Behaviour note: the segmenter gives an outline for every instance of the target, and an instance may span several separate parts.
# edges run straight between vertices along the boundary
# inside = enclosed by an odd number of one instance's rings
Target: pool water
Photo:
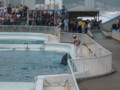
[[[0,44],[27,44],[25,43],[30,44],[43,44],[44,42],[45,41],[39,40],[22,40],[16,39],[18,40],[12,39],[0,39]]]
[[[47,52],[35,51],[16,51],[9,50],[5,51],[0,51],[0,82],[4,81],[5,82],[29,82],[34,81],[36,76],[41,75],[48,75],[59,74],[63,74],[68,73],[68,67],[69,66],[60,64],[61,60],[65,53],[55,52],[45,51]]]

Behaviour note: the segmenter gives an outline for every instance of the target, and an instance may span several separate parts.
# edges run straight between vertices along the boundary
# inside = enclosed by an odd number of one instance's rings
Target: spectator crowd
[[[19,6],[11,6],[9,3],[8,7],[5,8],[1,7],[0,18],[0,25],[19,25],[21,20],[23,19],[26,20],[27,18],[27,11],[28,7],[26,6],[22,6],[22,5],[18,7]]]
[[[100,24],[102,23],[101,19],[100,21],[98,21],[95,19],[91,20],[87,19],[88,20],[82,20],[82,18],[80,19],[68,19],[67,15],[65,14],[67,13],[62,14],[61,12],[48,12],[46,11],[47,12],[40,11],[35,12],[37,11],[31,11],[33,12],[29,13],[29,25],[41,25],[52,26],[56,25],[54,26],[58,26],[58,27],[61,31],[68,32],[76,32],[83,33],[81,32],[87,33],[87,30],[90,29],[100,29]]]
[[[73,32],[83,33],[87,33],[88,29],[100,29],[100,24],[102,23],[101,19],[100,21],[98,21],[95,19],[91,20],[87,19],[88,20],[83,20],[82,18],[78,19],[70,19],[68,20],[67,18],[63,20],[65,21],[61,22],[63,23],[63,27],[61,24],[61,28],[63,28],[61,30],[72,32],[75,33]]]
[[[120,18],[118,18],[116,23],[112,25],[112,30],[115,30],[120,32]]]
[[[91,20],[87,19],[88,20],[84,20],[81,18],[77,19],[75,18],[69,19],[67,13],[67,9],[63,6],[61,11],[56,11],[52,10],[54,11],[45,10],[47,11],[43,10],[44,11],[39,10],[35,9],[37,10],[30,10],[28,14],[28,18],[27,17],[27,10],[30,9],[26,6],[19,5],[21,6],[17,7],[19,6],[13,6],[9,4],[9,6],[8,7],[3,9],[5,11],[1,12],[0,13],[0,25],[21,25],[20,21],[21,22],[23,20],[26,22],[22,24],[26,25],[24,26],[31,25],[36,25],[40,26],[40,25],[44,26],[42,25],[51,26],[58,26],[58,27],[60,31],[69,32],[70,32],[87,33],[88,29],[92,29],[96,28],[99,29],[102,22],[101,20],[99,21],[98,21],[95,19]],[[27,24],[27,19],[28,19],[28,23]]]

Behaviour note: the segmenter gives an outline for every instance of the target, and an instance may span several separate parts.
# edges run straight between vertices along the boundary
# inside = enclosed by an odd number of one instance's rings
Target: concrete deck
[[[89,58],[90,57],[89,53],[90,55],[88,48],[86,46],[82,45],[82,52],[80,52],[79,58]],[[48,37],[48,42],[49,42],[52,43],[50,42],[55,43],[59,43],[58,37],[54,35],[49,34]],[[77,59],[78,59],[78,57],[74,57]],[[72,36],[72,35],[71,34],[71,36]],[[67,36],[67,38],[68,38],[68,37]],[[72,44],[72,43],[71,42],[71,44]],[[92,57],[93,57],[93,56],[92,55]]]
[[[78,84],[80,88],[80,90],[120,90],[120,42],[116,41],[112,39],[93,39],[105,48],[109,50],[111,53],[112,51],[113,57],[113,67],[115,68],[116,72],[116,73],[106,76],[98,78],[81,81],[78,81]]]
[[[34,82],[0,82],[0,90],[34,90],[35,86],[34,88],[35,84]]]
[[[48,42],[57,43],[60,41],[58,39],[57,36],[49,34],[48,37]]]

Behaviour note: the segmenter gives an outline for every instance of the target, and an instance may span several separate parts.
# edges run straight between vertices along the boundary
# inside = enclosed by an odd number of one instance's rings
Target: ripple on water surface
[[[62,58],[65,53],[55,52],[51,52],[45,51],[47,52],[33,51],[0,51],[0,81],[14,81],[25,82],[34,81],[35,77],[39,75],[44,75],[57,74],[61,74],[68,73],[68,66],[67,66],[60,64]]]

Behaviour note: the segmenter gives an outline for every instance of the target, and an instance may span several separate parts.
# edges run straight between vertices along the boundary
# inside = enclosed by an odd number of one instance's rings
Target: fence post
[[[45,32],[47,35],[47,31],[46,33],[47,29],[46,31],[47,27],[46,25],[45,28]]]

